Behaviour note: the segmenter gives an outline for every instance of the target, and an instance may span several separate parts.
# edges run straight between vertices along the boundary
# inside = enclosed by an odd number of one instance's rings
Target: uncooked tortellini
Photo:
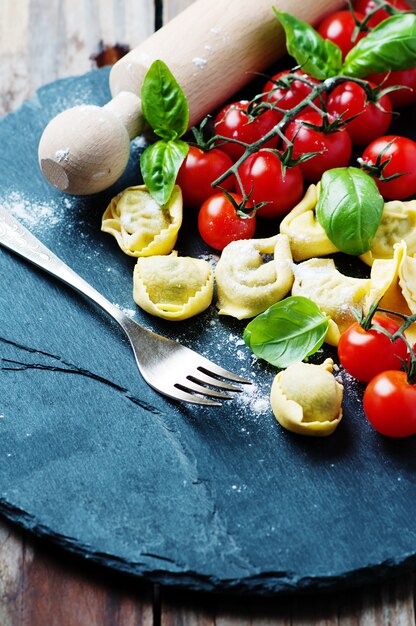
[[[289,292],[293,282],[292,260],[288,240],[285,235],[278,235],[265,239],[259,239],[241,240],[230,243],[224,249],[216,268],[216,276],[219,313],[232,316],[238,319],[244,319],[256,316],[281,299]],[[263,255],[274,255],[271,260],[266,260]]]
[[[385,202],[381,222],[372,241],[371,249],[359,257],[368,265],[372,265],[375,259],[389,259],[393,258],[393,253],[394,244],[404,241],[407,247],[407,253],[410,257],[416,255],[416,200],[404,201],[398,201]]]
[[[406,245],[403,241],[394,245],[394,255],[392,259],[375,259],[371,269],[371,288],[366,301],[366,312],[375,303],[379,302],[380,307],[406,315],[416,314],[416,258],[406,255],[407,249]],[[416,341],[416,324],[412,324],[406,331],[406,337],[413,345]]]
[[[285,217],[280,224],[280,232],[288,236],[293,259],[298,262],[307,259],[324,256],[338,251],[337,249],[327,236],[323,228],[317,220],[315,211],[318,198],[318,188],[314,185],[310,185],[304,197],[299,204],[294,207]]]
[[[303,363],[297,363],[278,373],[273,381],[270,398],[272,410],[278,422],[285,428],[295,433],[313,436],[327,436],[333,433],[342,418],[343,385],[335,379],[332,373],[333,367],[333,359],[326,359],[323,364],[318,365]]]
[[[340,335],[355,321],[350,307],[362,308],[370,288],[370,279],[363,279],[351,277],[341,274],[336,268],[333,259],[322,259],[314,258],[294,266],[295,280],[292,290],[292,295],[303,296],[309,298],[318,305],[320,309],[330,317],[329,328],[325,341],[332,345],[338,345]]]
[[[115,237],[120,247],[126,254],[136,257],[167,254],[171,252],[177,240],[178,232],[182,222],[182,195],[179,187],[175,186],[169,202],[163,207],[154,200],[145,186],[141,185],[128,188],[113,198],[103,215],[102,224],[102,230],[111,234]]]
[[[406,255],[406,246],[404,242],[394,245],[393,258],[387,259],[375,259],[371,268],[370,280],[371,279],[369,295],[367,296],[364,310],[367,312],[373,304],[379,302],[381,307],[404,314],[408,314],[409,310],[406,302],[403,296],[401,287],[399,283],[399,276],[400,268]]]
[[[142,257],[138,259],[134,270],[133,283],[133,296],[136,303],[143,309],[153,315],[170,320],[183,320],[194,316],[208,308],[212,300],[214,283],[211,267],[207,261],[188,257],[179,257],[174,253],[164,256]]]

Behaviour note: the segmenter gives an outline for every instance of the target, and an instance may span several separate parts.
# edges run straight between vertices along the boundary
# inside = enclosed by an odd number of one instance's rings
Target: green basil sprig
[[[280,11],[273,7],[275,13],[285,32],[286,38],[286,45],[288,53],[295,58],[295,59],[305,72],[321,80],[338,75],[342,67],[342,53],[340,48],[331,41],[323,38],[312,26],[288,13]]]
[[[254,354],[279,368],[285,368],[294,363],[299,362],[317,351],[321,347],[328,329],[329,318],[321,312],[317,305],[309,299],[302,296],[291,296],[275,304],[252,320],[245,328],[243,338],[246,344],[250,347]]]
[[[393,16],[382,22],[364,38],[359,41],[347,55],[342,70],[343,74],[359,78],[367,76],[371,72],[381,72],[407,69],[416,65],[416,15],[412,13],[401,13]]]
[[[384,202],[373,179],[366,172],[354,167],[333,168],[324,173],[321,180],[319,197],[316,209],[317,218],[329,238],[339,250],[351,255],[359,255],[369,250],[374,236],[380,223],[384,206]]]
[[[173,189],[178,171],[187,154],[189,146],[179,138],[186,132],[189,119],[189,111],[186,98],[181,88],[165,63],[160,60],[153,62],[145,76],[141,91],[142,109],[144,117],[153,130],[161,139],[148,147],[141,155],[140,166],[144,182],[155,200],[163,206],[168,202]]]
[[[343,65],[341,49],[335,44],[325,39],[311,26],[305,22],[287,13],[273,9],[285,31],[287,51],[297,62],[305,72],[320,80],[342,75],[359,78],[364,77],[373,72],[380,72],[406,69],[416,66],[416,15],[410,12],[397,14],[390,17],[381,23],[357,43],[348,54]]]

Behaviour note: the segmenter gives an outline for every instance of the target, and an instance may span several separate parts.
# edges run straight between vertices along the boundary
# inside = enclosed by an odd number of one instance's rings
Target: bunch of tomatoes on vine
[[[398,109],[416,103],[416,66],[403,70],[372,72],[364,78],[341,76],[322,80],[306,73],[306,64],[283,70],[264,80],[262,87],[251,100],[240,100],[227,104],[209,120],[205,120],[200,129],[194,129],[195,142],[190,142],[189,151],[178,173],[177,182],[182,189],[185,206],[198,212],[198,226],[201,237],[212,249],[221,250],[232,240],[254,237],[257,219],[283,218],[301,199],[307,184],[318,183],[325,170],[349,165],[357,150],[361,151],[357,161],[376,181],[381,193],[386,200],[408,198],[416,193],[416,142],[406,137],[386,134]],[[337,45],[344,60],[355,45],[387,18],[398,13],[412,11],[406,0],[356,0],[354,4],[327,16],[316,29],[319,36]]]
[[[280,221],[303,197],[306,185],[319,182],[326,170],[348,167],[353,160],[374,179],[384,200],[404,200],[416,195],[416,143],[410,138],[388,133],[392,122],[401,109],[416,103],[416,29],[414,21],[398,20],[397,15],[415,15],[406,0],[356,0],[341,10],[330,14],[314,29],[289,15],[275,11],[285,31],[288,52],[298,62],[294,68],[282,70],[267,78],[251,100],[239,100],[226,105],[194,131],[195,139],[179,171],[177,182],[182,188],[185,206],[198,212],[198,226],[201,237],[211,247],[220,251],[231,241],[255,236],[256,220],[269,220],[274,235]],[[362,316],[342,335],[338,348],[339,361],[348,373],[366,385],[363,401],[364,412],[375,429],[386,436],[405,437],[416,433],[416,355],[405,333],[416,317],[386,314],[375,305],[367,316]],[[390,66],[382,72],[386,58],[390,59]],[[304,42],[313,41],[309,48]]]

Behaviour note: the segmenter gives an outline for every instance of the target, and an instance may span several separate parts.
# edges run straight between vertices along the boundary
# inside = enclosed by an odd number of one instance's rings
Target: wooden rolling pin
[[[85,195],[99,192],[114,183],[124,171],[129,158],[130,140],[142,132],[144,124],[139,97],[142,81],[153,60],[161,59],[169,66],[187,96],[190,110],[190,127],[198,122],[208,113],[226,101],[253,78],[253,72],[263,72],[285,52],[284,34],[272,10],[273,0],[197,0],[184,11],[115,64],[110,73],[110,87],[113,98],[106,106],[81,105],[63,112],[50,122],[43,133],[39,146],[39,163],[44,175],[51,184],[66,193]],[[278,9],[289,12],[312,24],[328,13],[341,7],[345,0],[275,0],[274,4]]]

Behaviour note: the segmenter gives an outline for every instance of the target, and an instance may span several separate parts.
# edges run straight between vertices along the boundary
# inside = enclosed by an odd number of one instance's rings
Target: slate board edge
[[[177,573],[167,571],[166,564],[158,566],[158,558],[154,559],[154,566],[128,561],[112,555],[95,551],[88,546],[80,543],[74,538],[61,535],[41,523],[33,516],[2,499],[0,503],[0,513],[10,521],[36,537],[49,541],[54,545],[76,556],[84,558],[102,567],[139,577],[148,582],[160,584],[166,587],[175,587],[197,592],[213,592],[225,595],[246,595],[262,597],[270,597],[283,594],[295,594],[317,592],[330,592],[359,587],[365,585],[378,583],[403,573],[413,571],[416,565],[416,554],[409,554],[375,564],[370,567],[346,572],[335,572],[331,576],[299,578],[294,576],[289,572],[265,572],[258,576],[226,580],[215,577],[202,576],[192,571]]]

